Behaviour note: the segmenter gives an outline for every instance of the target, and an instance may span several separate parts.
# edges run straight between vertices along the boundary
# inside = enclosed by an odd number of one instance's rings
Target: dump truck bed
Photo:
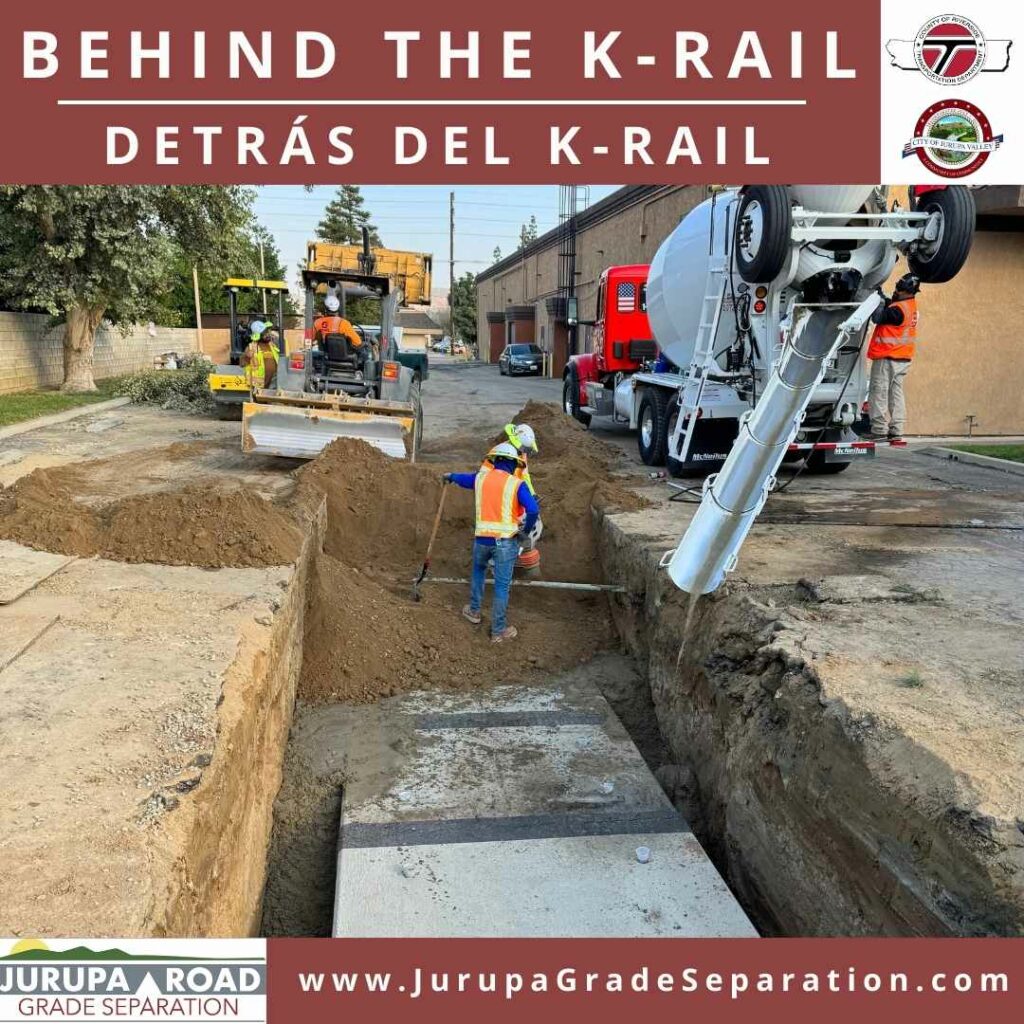
[[[370,274],[390,279],[392,288],[399,288],[404,294],[404,300],[407,305],[429,305],[431,300],[432,254],[388,249],[381,247],[371,249],[372,269],[365,266],[363,246],[357,244],[345,245],[319,241],[308,243],[307,252],[307,267],[308,271]]]

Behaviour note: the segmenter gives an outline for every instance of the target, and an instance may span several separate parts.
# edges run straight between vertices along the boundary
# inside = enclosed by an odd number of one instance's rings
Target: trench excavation
[[[473,432],[431,443],[416,465],[394,461],[358,442],[342,442],[298,470],[275,498],[181,479],[183,466],[218,467],[217,447],[170,446],[159,473],[150,454],[34,472],[0,494],[0,539],[86,559],[99,554],[116,591],[134,587],[116,563],[170,563],[190,588],[193,571],[209,582],[242,574],[211,606],[214,628],[240,629],[242,641],[216,693],[201,679],[195,696],[214,725],[180,737],[131,834],[156,849],[157,876],[144,913],[120,923],[94,916],[72,890],[60,912],[87,933],[330,935],[341,792],[351,775],[345,743],[332,742],[331,707],[382,708],[416,690],[471,695],[503,684],[544,685],[569,679],[597,687],[759,931],[772,935],[1012,935],[1024,930],[1019,825],[982,808],[947,765],[852,710],[827,689],[809,645],[825,652],[838,634],[825,630],[823,609],[793,585],[731,587],[692,606],[656,566],[670,539],[649,519],[643,478],[617,476],[615,453],[555,409],[530,403],[522,414],[538,431],[542,454],[531,468],[543,501],[542,578],[624,584],[625,594],[513,591],[510,618],[522,631],[514,644],[496,645],[460,617],[463,588],[426,584],[420,605],[410,599],[410,583],[421,563],[445,471],[475,469],[489,438]],[[472,496],[452,488],[431,571],[438,576],[465,576],[472,535]],[[295,571],[254,587],[253,580],[283,558],[297,558]],[[148,491],[126,494],[125,478],[145,472]],[[365,751],[373,736],[348,740]],[[31,884],[28,870],[11,883]]]

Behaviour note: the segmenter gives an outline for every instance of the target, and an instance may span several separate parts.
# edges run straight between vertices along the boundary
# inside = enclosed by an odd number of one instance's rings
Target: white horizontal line
[[[533,107],[556,106],[620,106],[624,107],[693,106],[807,106],[807,99],[310,99],[116,99],[57,99],[57,106],[133,107],[199,107],[212,106],[267,107],[276,106],[299,107],[350,106],[379,107],[394,106],[398,107],[429,106],[465,107],[518,106]]]

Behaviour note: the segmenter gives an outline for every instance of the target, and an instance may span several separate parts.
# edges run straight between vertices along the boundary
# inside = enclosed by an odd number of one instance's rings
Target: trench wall
[[[928,815],[928,799],[888,782],[878,765],[898,761],[911,776],[930,777],[937,788],[955,790],[953,773],[908,738],[878,723],[854,718],[841,700],[829,699],[814,669],[803,660],[793,639],[800,627],[784,611],[793,594],[778,593],[776,605],[767,594],[738,589],[700,599],[682,655],[688,600],[656,566],[659,555],[642,536],[628,533],[606,516],[599,530],[602,561],[608,577],[626,585],[631,597],[614,599],[613,614],[623,640],[646,669],[660,728],[689,784],[674,796],[701,841],[763,933],[808,936],[865,935],[1019,935],[1024,929],[1024,903],[1010,881],[1015,836],[987,834],[967,808]]]
[[[166,897],[153,908],[150,933],[159,936],[247,936],[259,933],[274,802],[279,790],[301,666],[304,618],[310,574],[322,546],[326,517],[325,504],[306,510],[308,528],[296,569],[274,615],[268,642],[264,630],[241,636],[238,651],[224,678],[217,741],[212,762],[204,772],[201,786],[174,812],[181,840],[172,864],[168,864]]]

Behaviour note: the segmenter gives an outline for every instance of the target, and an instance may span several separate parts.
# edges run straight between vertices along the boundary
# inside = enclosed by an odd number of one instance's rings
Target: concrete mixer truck
[[[664,445],[669,469],[690,466],[700,457],[718,471],[705,480],[701,503],[680,544],[665,560],[674,583],[691,594],[713,592],[736,563],[740,546],[773,487],[782,460],[807,453],[825,471],[837,471],[875,447],[852,432],[866,391],[865,341],[883,284],[902,255],[924,284],[949,281],[964,266],[973,238],[975,214],[973,196],[965,186],[911,188],[909,209],[890,208],[885,189],[871,186],[745,186],[721,191],[690,212],[659,249],[651,265],[647,285],[647,314],[657,344],[684,372],[669,376],[640,372],[615,387],[615,401],[640,423],[641,452],[644,448],[642,407],[653,388],[664,395],[653,407],[660,417],[651,429],[652,444]]]
[[[564,374],[563,403],[566,412],[587,424],[595,415],[608,415],[636,430],[640,458],[650,466],[665,465],[676,476],[720,470],[785,353],[798,319],[809,316],[830,321],[852,310],[888,278],[901,252],[924,283],[937,283],[953,277],[967,257],[973,235],[974,207],[970,192],[963,185],[910,190],[910,209],[890,208],[885,188],[870,186],[747,186],[719,190],[687,215],[659,249],[645,277],[642,266],[610,268],[602,275],[597,323],[592,333],[594,351],[571,358]],[[831,353],[782,456],[785,461],[805,460],[809,472],[838,473],[857,459],[873,457],[876,446],[855,432],[868,391],[863,329]],[[634,301],[628,310],[620,304],[620,292]],[[657,367],[668,360],[670,372]]]

